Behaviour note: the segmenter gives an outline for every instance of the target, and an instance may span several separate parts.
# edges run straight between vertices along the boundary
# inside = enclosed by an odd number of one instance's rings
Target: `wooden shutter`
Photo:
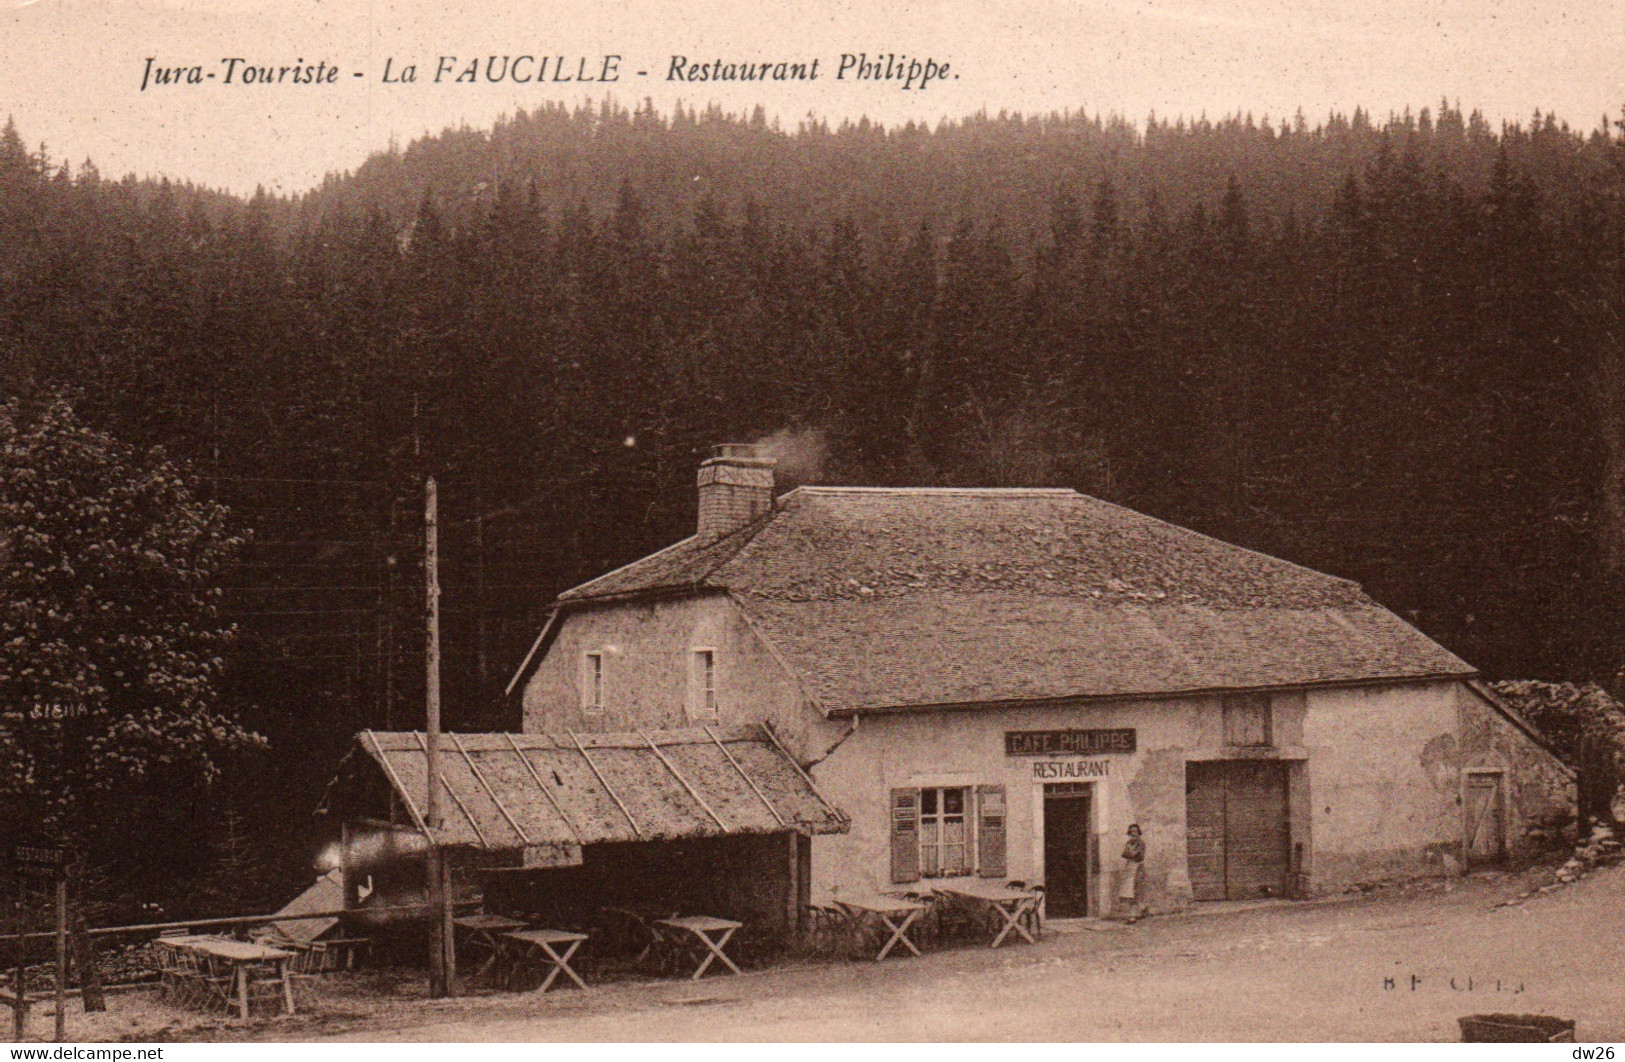
[[[892,880],[895,884],[920,880],[919,859],[919,790],[915,788],[900,788],[891,790],[891,858]]]
[[[990,878],[1004,877],[1007,873],[1006,848],[1006,799],[1004,786],[977,786],[978,831],[977,842],[980,876]]]
[[[1223,724],[1225,735],[1225,744],[1229,746],[1267,746],[1272,745],[1271,702],[1268,694],[1238,694],[1224,696],[1222,703]]]

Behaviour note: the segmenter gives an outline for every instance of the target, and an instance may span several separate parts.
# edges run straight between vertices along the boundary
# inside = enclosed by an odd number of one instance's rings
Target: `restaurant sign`
[[[1108,777],[1111,761],[1106,759],[1094,759],[1092,760],[1040,760],[1032,763],[1033,780],[1058,781]]]
[[[1024,756],[1061,754],[1092,755],[1115,753],[1132,753],[1136,751],[1136,730],[1132,728],[1114,729],[1081,729],[1005,732],[1005,751],[1007,756]]]

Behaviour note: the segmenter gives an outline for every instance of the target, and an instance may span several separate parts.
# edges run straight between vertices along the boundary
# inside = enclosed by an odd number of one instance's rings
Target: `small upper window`
[[[602,651],[591,651],[584,654],[582,673],[582,708],[587,711],[601,711],[604,706],[604,660]]]
[[[1269,694],[1240,694],[1225,696],[1223,700],[1223,723],[1226,746],[1251,747],[1272,745],[1271,704]]]
[[[716,655],[713,649],[696,649],[691,652],[689,682],[689,714],[695,718],[715,718],[717,714],[716,685]]]

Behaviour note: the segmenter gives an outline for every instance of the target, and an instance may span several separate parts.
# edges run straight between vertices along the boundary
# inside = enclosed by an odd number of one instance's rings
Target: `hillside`
[[[0,373],[9,394],[69,393],[87,420],[136,444],[165,446],[255,535],[228,597],[243,632],[232,679],[273,757],[240,783],[283,793],[285,809],[311,807],[349,732],[406,726],[419,716],[421,477],[432,471],[443,485],[448,721],[459,730],[513,724],[499,693],[556,592],[686,535],[693,520],[692,473],[707,445],[777,436],[809,453],[791,479],[851,484],[1062,485],[1362,583],[1371,595],[1492,676],[1612,681],[1625,658],[1617,610],[1625,537],[1625,372],[1619,333],[1624,145],[1614,129],[1580,134],[1547,117],[1496,130],[1454,106],[1398,116],[1131,122],[1080,115],[981,115],[938,126],[776,129],[758,117],[616,109],[521,112],[489,131],[451,130],[385,154],[301,197],[234,199],[200,189],[72,172],[26,150],[15,127],[0,137]],[[267,825],[298,851],[310,827],[285,813]]]

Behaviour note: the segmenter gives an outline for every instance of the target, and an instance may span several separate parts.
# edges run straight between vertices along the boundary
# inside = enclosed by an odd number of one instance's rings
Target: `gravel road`
[[[1048,934],[1040,945],[948,951],[873,964],[785,967],[704,981],[610,985],[537,997],[490,996],[450,1001],[399,1001],[392,1008],[261,1027],[248,1038],[431,1041],[945,1040],[1454,1041],[1459,1016],[1486,1011],[1538,1012],[1576,1019],[1581,1041],[1625,1041],[1625,868],[1622,864],[1512,906],[1496,906],[1527,888],[1520,876],[1477,878],[1379,892],[1335,903],[1291,904],[1146,920],[1136,925]]]

